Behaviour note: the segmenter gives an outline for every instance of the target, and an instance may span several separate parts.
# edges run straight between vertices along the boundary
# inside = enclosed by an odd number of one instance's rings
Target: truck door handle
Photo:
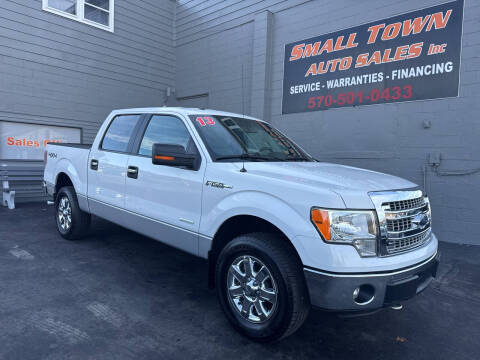
[[[98,160],[92,159],[91,162],[90,168],[93,170],[98,170]]]
[[[138,167],[133,166],[129,166],[127,172],[127,176],[130,178],[137,179],[138,177]]]

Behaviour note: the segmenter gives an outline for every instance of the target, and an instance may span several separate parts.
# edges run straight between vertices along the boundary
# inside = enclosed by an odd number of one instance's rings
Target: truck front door
[[[135,215],[130,226],[135,230],[157,239],[163,242],[194,254],[198,253],[198,233],[201,211],[201,199],[205,166],[205,162],[203,158],[200,168],[196,170],[170,166],[152,164],[152,145],[156,143],[178,145],[183,146],[187,153],[198,153],[198,148],[185,123],[181,118],[171,115],[152,115],[145,123],[133,148],[128,164],[128,170],[137,171],[126,178],[126,210]]]

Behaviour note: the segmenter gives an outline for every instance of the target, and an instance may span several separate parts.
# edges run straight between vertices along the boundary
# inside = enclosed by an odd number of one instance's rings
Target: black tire
[[[91,220],[91,215],[81,210],[79,206],[75,190],[72,186],[66,186],[61,188],[56,196],[55,207],[55,219],[58,231],[63,238],[70,240],[76,240],[85,236],[88,232]],[[64,226],[59,215],[63,211],[60,211],[63,205],[67,203],[67,200],[71,210],[70,213],[70,226]],[[64,198],[66,199],[62,204]]]
[[[310,310],[310,302],[301,264],[293,250],[285,241],[272,234],[266,233],[252,233],[237,237],[226,245],[220,253],[216,264],[215,275],[216,292],[222,308],[228,319],[237,330],[250,339],[260,342],[270,342],[277,341],[294,333],[304,322]],[[231,286],[232,276],[228,274],[232,263],[245,257],[255,259],[267,267],[276,285],[272,285],[276,290],[276,302],[270,315],[262,322],[256,323],[242,315],[229,293],[228,287]],[[245,297],[241,295],[235,300],[243,303]],[[248,312],[254,312],[253,316],[258,313],[253,305]],[[237,284],[245,284],[244,279]],[[233,285],[240,286],[244,289],[244,285]],[[253,288],[249,287],[248,292]],[[258,299],[254,296],[250,298]]]

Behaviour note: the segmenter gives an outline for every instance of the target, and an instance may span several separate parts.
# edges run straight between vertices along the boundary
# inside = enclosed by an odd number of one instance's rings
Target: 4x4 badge
[[[212,181],[208,180],[205,184],[207,186],[215,187],[225,189],[232,189],[233,187],[234,186],[227,185],[223,183],[219,182]]]

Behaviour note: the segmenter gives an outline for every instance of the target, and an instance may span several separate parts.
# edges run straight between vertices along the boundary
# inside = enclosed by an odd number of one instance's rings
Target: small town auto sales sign
[[[347,29],[285,45],[282,114],[324,110],[333,108],[450,97],[458,96],[460,59],[464,0],[459,0]]]

